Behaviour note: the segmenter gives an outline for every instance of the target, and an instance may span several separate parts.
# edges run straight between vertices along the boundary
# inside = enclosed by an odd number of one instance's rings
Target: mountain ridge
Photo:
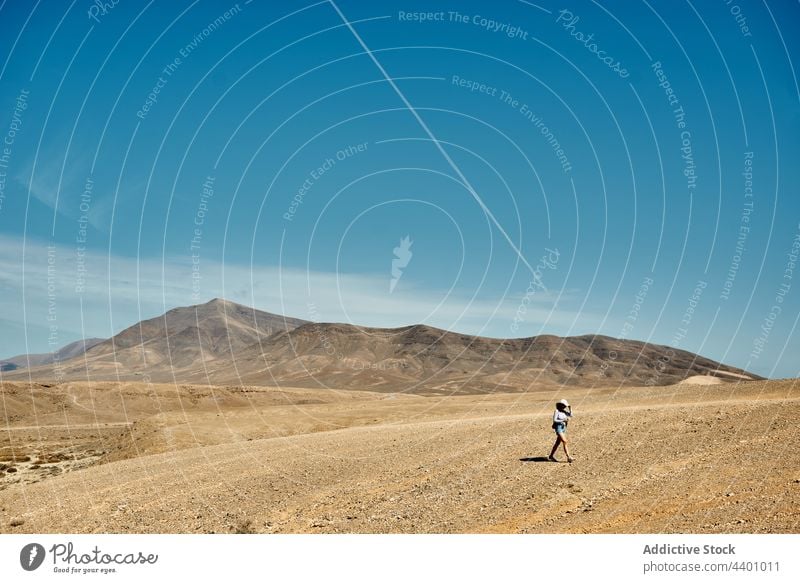
[[[88,338],[84,339],[80,339],[65,345],[53,352],[21,354],[4,359],[0,359],[0,371],[4,372],[19,369],[26,369],[35,366],[40,366],[77,357],[90,349],[97,344],[106,340],[105,338]]]
[[[453,332],[420,323],[396,328],[377,328],[341,323],[319,323],[273,314],[217,298],[204,304],[174,308],[157,317],[138,322],[109,339],[92,346],[84,355],[59,364],[64,379],[119,380],[142,380],[220,384],[234,383],[435,394],[522,391],[533,384],[552,386],[577,385],[601,386],[672,385],[694,376],[712,376],[723,381],[756,380],[761,377],[684,350],[640,341],[588,334],[566,338],[549,334],[530,337],[499,339]],[[26,372],[33,377],[52,374],[52,367],[33,367]]]

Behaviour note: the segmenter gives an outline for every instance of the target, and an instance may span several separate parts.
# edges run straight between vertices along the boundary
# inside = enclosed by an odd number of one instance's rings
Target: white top
[[[565,423],[572,415],[571,413],[562,411],[556,410],[553,416],[553,423]]]

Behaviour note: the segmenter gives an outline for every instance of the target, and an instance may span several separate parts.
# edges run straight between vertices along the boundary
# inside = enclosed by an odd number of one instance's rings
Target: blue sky
[[[294,317],[381,326],[421,323],[494,337],[598,333],[670,344],[772,377],[798,376],[800,273],[792,264],[800,230],[800,96],[797,78],[799,4],[791,2],[423,2],[336,2],[350,29],[330,2],[124,2],[102,9],[89,2],[33,3],[7,0],[0,5],[0,129],[6,149],[0,167],[0,355],[41,352],[85,336],[109,336],[139,319],[219,296]],[[403,260],[394,253],[406,235],[412,241]]]

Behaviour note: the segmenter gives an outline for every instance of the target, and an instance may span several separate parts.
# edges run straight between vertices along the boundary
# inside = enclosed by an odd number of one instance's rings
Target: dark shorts
[[[555,430],[556,434],[565,434],[567,430],[566,424],[562,423],[553,423],[553,429]]]

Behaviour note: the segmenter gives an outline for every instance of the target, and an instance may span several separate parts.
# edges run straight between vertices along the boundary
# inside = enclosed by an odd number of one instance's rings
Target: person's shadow
[[[525,457],[519,459],[521,460],[518,461],[525,462],[548,462],[550,461],[547,457],[543,456],[540,456],[536,457]]]

